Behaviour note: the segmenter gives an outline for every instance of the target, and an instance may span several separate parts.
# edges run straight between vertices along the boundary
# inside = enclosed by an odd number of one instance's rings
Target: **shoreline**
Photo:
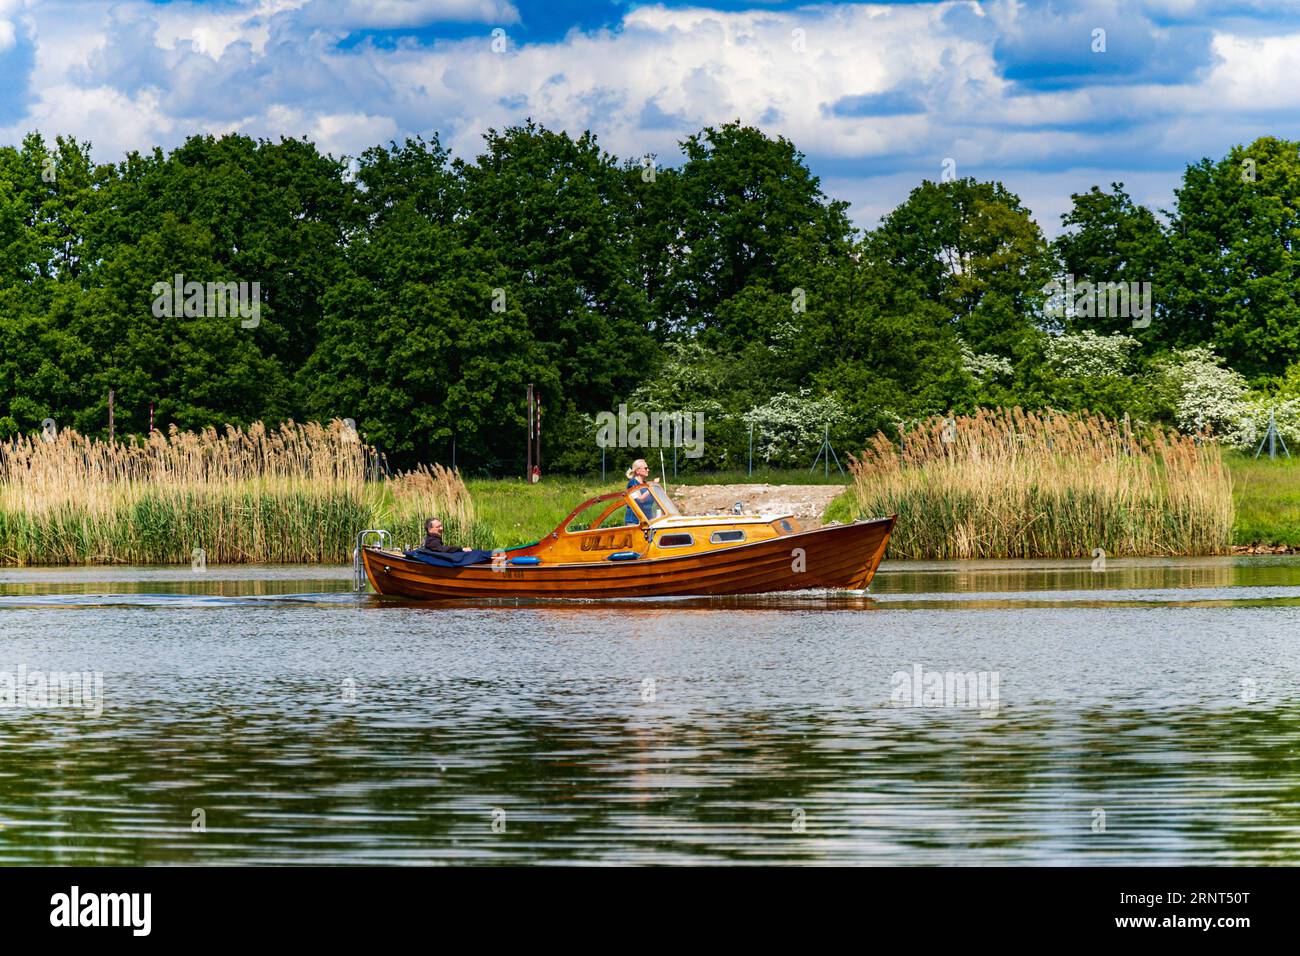
[[[206,548],[206,562],[215,565],[349,565],[356,533],[366,527],[384,527],[392,533],[394,546],[412,546],[418,538],[421,515],[438,513],[449,516],[453,537],[472,547],[510,547],[550,532],[579,501],[622,487],[621,473],[605,477],[549,475],[536,485],[515,478],[452,478],[405,486],[391,480],[342,485],[308,479],[290,486],[273,481],[198,484],[174,496],[163,485],[120,501],[111,497],[95,508],[70,499],[52,513],[41,507],[0,507],[0,569],[72,567],[185,566],[194,550]],[[1300,553],[1300,462],[1256,460],[1240,453],[1224,453],[1231,477],[1234,518],[1230,538],[1214,550],[1111,550],[1103,536],[1088,546],[1041,554],[986,554],[988,558],[1078,559],[1101,547],[1109,557],[1284,555]],[[665,476],[665,485],[687,512],[729,511],[738,500],[746,511],[789,511],[807,527],[855,520],[859,508],[851,481],[829,482],[798,469],[766,470],[750,479],[742,472]],[[434,493],[458,485],[468,502],[461,521]],[[907,559],[941,560],[946,556],[918,554]],[[1012,533],[1009,543],[1023,542],[1027,535]],[[152,506],[146,511],[138,502],[142,496]],[[217,548],[209,536],[223,538]]]

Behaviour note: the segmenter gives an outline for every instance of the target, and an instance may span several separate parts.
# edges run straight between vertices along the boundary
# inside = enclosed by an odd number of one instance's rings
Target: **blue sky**
[[[959,174],[1001,179],[1027,202],[1047,232],[1055,233],[1071,192],[1118,180],[1150,206],[1168,206],[1184,165],[1266,133],[1300,140],[1300,4],[1263,0],[1085,0],[1079,2],[809,3],[726,0],[647,3],[563,0],[133,0],[0,0],[0,142],[15,142],[31,128],[90,140],[100,161],[118,159],[127,149],[175,145],[193,132],[307,136],[338,156],[407,135],[437,133],[458,155],[474,156],[484,130],[533,118],[553,128],[594,131],[606,148],[623,158],[653,153],[669,165],[679,161],[678,141],[701,127],[738,118],[789,138],[804,151],[829,194],[850,201],[854,221],[867,228],[951,158]]]

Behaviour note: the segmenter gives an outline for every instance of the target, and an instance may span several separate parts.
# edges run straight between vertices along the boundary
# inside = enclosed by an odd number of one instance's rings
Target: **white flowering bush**
[[[1046,344],[1046,358],[1048,363],[1058,375],[1069,378],[1118,376],[1124,374],[1131,365],[1132,353],[1140,344],[1135,337],[1119,334],[1101,336],[1090,330],[1086,330],[1078,334],[1066,334],[1048,337]]]
[[[770,464],[794,464],[806,461],[810,464],[823,438],[827,426],[833,429],[848,418],[844,407],[833,395],[812,400],[808,389],[801,389],[798,394],[778,393],[762,405],[753,408],[742,417],[747,426],[753,424],[755,435],[755,456]]]
[[[1004,357],[991,353],[974,353],[967,345],[961,345],[961,352],[962,368],[978,382],[986,382],[1008,377],[1013,373],[1013,367],[1010,361]]]
[[[1225,444],[1241,447],[1249,445],[1256,433],[1255,423],[1256,415],[1249,400],[1246,381],[1241,374],[1220,364],[1220,359],[1208,347],[1199,346],[1176,352],[1163,371],[1164,384],[1172,389],[1176,424],[1183,432],[1194,432],[1206,429]]]

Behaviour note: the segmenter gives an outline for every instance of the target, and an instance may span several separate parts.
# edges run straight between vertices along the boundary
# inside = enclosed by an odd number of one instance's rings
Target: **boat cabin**
[[[576,507],[552,533],[530,547],[510,551],[512,556],[533,555],[548,563],[582,563],[607,560],[630,561],[705,553],[793,534],[802,530],[792,514],[728,514],[684,516],[663,487],[650,482],[591,499]]]

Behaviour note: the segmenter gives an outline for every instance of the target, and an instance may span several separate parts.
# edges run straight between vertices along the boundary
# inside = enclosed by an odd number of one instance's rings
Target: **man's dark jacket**
[[[427,535],[422,546],[424,550],[429,551],[446,553],[449,552],[461,552],[461,548],[445,545],[440,534],[431,534]]]

